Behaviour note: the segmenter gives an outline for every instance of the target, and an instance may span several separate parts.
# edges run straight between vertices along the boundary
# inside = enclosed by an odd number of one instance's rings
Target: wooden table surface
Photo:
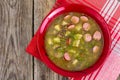
[[[25,52],[25,48],[32,38],[32,37],[38,28],[38,27],[45,16],[50,10],[54,4],[55,2],[55,0],[0,0],[0,80],[66,80],[67,78],[60,76],[49,69],[42,63],[34,58],[30,55],[29,55]]]
[[[25,51],[25,49],[28,43],[29,43],[41,22],[46,15],[50,10],[54,4],[55,2],[55,0],[0,0],[0,80],[67,80],[67,78],[61,76],[55,73],[49,69],[42,63],[34,58],[30,55],[28,55]]]

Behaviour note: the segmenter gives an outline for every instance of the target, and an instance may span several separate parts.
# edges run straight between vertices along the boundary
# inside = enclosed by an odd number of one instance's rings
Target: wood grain
[[[47,14],[53,6],[55,2],[55,0],[34,0],[34,31],[35,33],[38,28],[40,24],[43,19]],[[56,73],[55,73],[44,65],[43,63],[35,59],[34,64],[34,80],[67,80],[67,78],[61,76]]]
[[[25,48],[32,37],[32,6],[31,6],[33,1],[31,0],[0,0],[0,80],[33,80],[33,68],[32,57],[29,55],[25,53]]]

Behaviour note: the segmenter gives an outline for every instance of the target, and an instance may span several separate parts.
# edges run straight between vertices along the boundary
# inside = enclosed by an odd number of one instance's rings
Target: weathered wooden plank
[[[35,33],[38,28],[41,22],[46,15],[50,10],[54,4],[55,2],[55,0],[34,0],[34,32],[35,30]],[[55,73],[49,69],[42,63],[39,61],[35,59],[34,64],[34,80],[67,80],[67,78],[65,78]]]
[[[31,57],[25,52],[25,48],[32,37],[32,7],[33,1],[31,0],[0,0],[0,80],[33,80],[33,66],[32,57]]]

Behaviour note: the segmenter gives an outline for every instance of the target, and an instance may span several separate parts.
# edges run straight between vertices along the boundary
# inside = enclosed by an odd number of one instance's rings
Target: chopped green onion
[[[71,32],[70,31],[66,31],[65,36],[67,36],[71,34]]]
[[[57,37],[53,39],[55,43],[60,43],[60,39],[61,38]]]
[[[74,38],[77,40],[82,38],[82,35],[81,34],[77,34],[73,36],[75,37]]]
[[[79,25],[76,25],[75,29],[78,31],[80,31],[82,28],[82,24],[77,24]]]
[[[74,40],[73,42],[73,46],[78,47],[79,47],[80,41],[81,40]]]
[[[76,51],[72,49],[70,50],[69,51],[69,52],[74,53],[76,53]]]

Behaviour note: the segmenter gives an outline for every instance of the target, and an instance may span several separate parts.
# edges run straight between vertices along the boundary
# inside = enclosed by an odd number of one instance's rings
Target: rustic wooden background
[[[54,4],[55,2],[55,0],[0,0],[0,80],[67,80],[67,78],[61,76],[55,73],[49,69],[43,64],[31,56],[27,54],[26,55],[25,49],[27,45],[38,28],[38,27],[45,16],[50,10]]]
[[[45,16],[50,10],[54,4],[55,2],[55,0],[0,0],[0,80],[66,80],[67,78],[60,76],[49,69],[43,64],[31,56],[27,54],[26,55],[25,49],[27,45],[30,41],[32,38],[32,37],[38,28],[38,27]]]

